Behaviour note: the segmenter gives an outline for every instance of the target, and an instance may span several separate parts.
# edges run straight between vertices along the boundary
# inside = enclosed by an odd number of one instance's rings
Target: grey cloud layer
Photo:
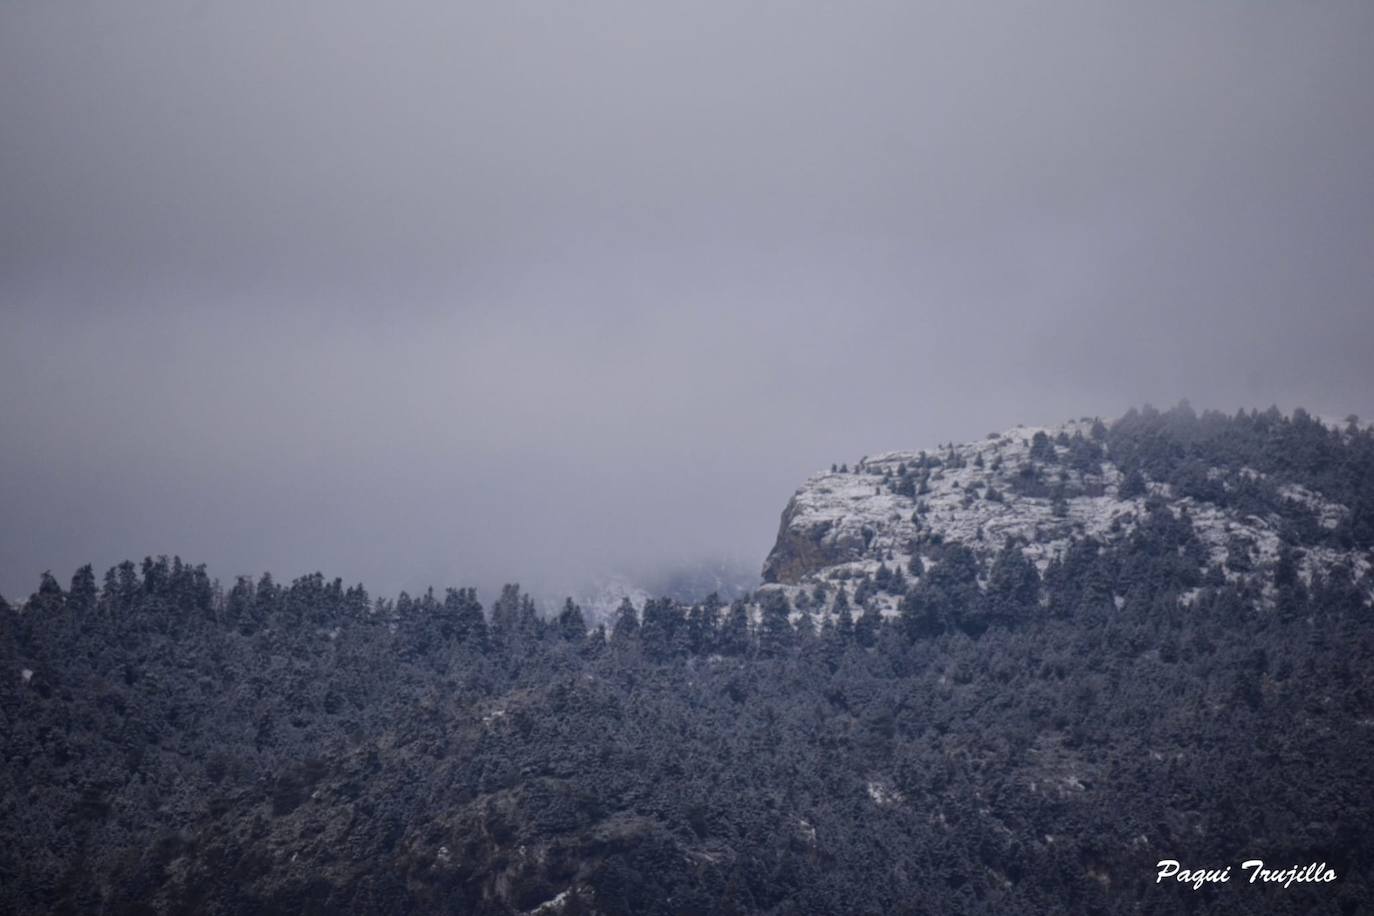
[[[720,555],[762,560],[786,496],[809,470],[868,451],[976,436],[994,428],[1186,397],[1213,407],[1305,404],[1319,412],[1371,412],[1374,272],[1374,11],[1363,5],[1168,4],[1109,9],[1099,4],[636,4],[134,4],[91,7],[15,2],[0,13],[0,473],[0,592],[26,595],[39,571],[168,551],[210,561],[221,576],[270,567],[284,576],[319,568],[387,588],[512,578],[571,587],[583,576]]]

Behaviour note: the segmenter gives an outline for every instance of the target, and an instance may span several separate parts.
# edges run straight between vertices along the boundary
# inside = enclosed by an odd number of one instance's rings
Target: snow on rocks
[[[972,443],[950,444],[923,451],[890,451],[813,475],[787,503],[774,547],[764,565],[765,590],[779,589],[806,605],[817,584],[828,587],[833,601],[833,586],[875,575],[882,565],[907,575],[925,546],[942,542],[960,542],[986,558],[1014,539],[1042,572],[1077,539],[1089,537],[1108,543],[1128,537],[1145,515],[1148,496],[1164,497],[1175,517],[1186,513],[1211,562],[1222,566],[1231,581],[1274,563],[1280,548],[1278,519],[1242,515],[1210,503],[1176,496],[1167,484],[1148,482],[1145,495],[1122,497],[1123,471],[1105,457],[1074,461],[1075,448],[1081,456],[1096,451],[1092,419],[1045,427],[1017,427]],[[1349,510],[1297,484],[1282,484],[1279,494],[1312,510],[1324,527],[1335,528]],[[1370,568],[1369,557],[1312,546],[1300,558],[1300,575],[1309,582],[1314,571],[1344,561],[1358,577]],[[898,597],[880,592],[871,600],[884,615],[896,613]],[[917,486],[897,487],[904,472]],[[812,608],[825,614],[825,603]]]

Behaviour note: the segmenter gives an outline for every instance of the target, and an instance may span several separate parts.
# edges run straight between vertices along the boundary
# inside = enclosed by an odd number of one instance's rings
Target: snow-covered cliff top
[[[1163,497],[1176,517],[1185,513],[1213,562],[1241,569],[1243,563],[1226,564],[1231,551],[1246,544],[1255,566],[1263,566],[1278,556],[1280,519],[1242,515],[1210,503],[1176,495],[1169,484],[1141,480],[1133,488],[1102,446],[1105,426],[1088,418],[1048,427],[1019,426],[976,442],[917,451],[895,451],[864,458],[860,463],[815,474],[793,495],[784,512],[777,540],[764,565],[764,582],[793,594],[821,582],[833,583],[873,576],[881,565],[906,573],[926,544],[958,541],[986,557],[1014,538],[1042,571],[1076,538],[1091,537],[1105,543],[1127,536],[1143,516],[1149,496]],[[1275,481],[1284,497],[1308,506],[1326,528],[1334,528],[1349,510],[1297,484]],[[1304,551],[1301,573],[1309,578],[1312,570],[1344,559],[1359,577],[1370,568],[1369,556],[1315,546]],[[883,612],[895,613],[898,595],[880,593],[874,597]],[[1257,479],[1265,476],[1247,469],[1243,473]]]

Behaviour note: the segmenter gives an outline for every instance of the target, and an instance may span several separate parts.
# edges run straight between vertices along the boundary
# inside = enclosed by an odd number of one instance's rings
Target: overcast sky
[[[0,593],[22,599],[42,572],[175,552],[225,578],[269,568],[281,579],[318,569],[381,590],[516,579],[538,588],[572,589],[589,577],[727,557],[760,566],[788,496],[813,470],[867,453],[977,437],[995,429],[1190,399],[1198,407],[1304,406],[1323,414],[1374,414],[1374,4],[1363,3],[681,3],[13,2],[0,6]]]

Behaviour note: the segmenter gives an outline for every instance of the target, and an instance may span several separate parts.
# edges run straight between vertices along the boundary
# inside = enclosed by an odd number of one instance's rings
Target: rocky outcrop
[[[798,505],[795,496],[784,510],[776,542],[765,562],[762,581],[769,583],[798,584],[804,576],[826,567],[859,559],[863,556],[864,544],[851,538],[842,539],[826,538],[834,524],[828,519],[815,520],[797,519]]]
[[[795,593],[815,585],[873,578],[883,568],[916,578],[940,543],[961,542],[985,560],[1011,540],[1043,571],[1076,540],[1090,538],[1106,545],[1127,538],[1147,514],[1147,501],[1163,500],[1174,515],[1188,522],[1203,546],[1200,562],[1224,569],[1229,579],[1249,577],[1264,591],[1286,521],[1274,514],[1252,515],[1227,504],[1180,495],[1169,482],[1130,479],[1108,454],[1106,425],[1086,418],[1050,427],[1017,427],[972,443],[943,445],[928,451],[889,452],[812,476],[788,501],[775,543],[762,569],[765,586]],[[1290,481],[1268,480],[1284,500],[1303,505],[1319,525],[1332,530],[1350,510]],[[1342,562],[1359,578],[1370,568],[1368,556],[1313,542],[1302,551],[1302,576]],[[1223,489],[1250,484],[1265,476],[1246,468],[1212,468],[1205,472]],[[884,613],[895,613],[900,595],[880,592],[872,599]]]

